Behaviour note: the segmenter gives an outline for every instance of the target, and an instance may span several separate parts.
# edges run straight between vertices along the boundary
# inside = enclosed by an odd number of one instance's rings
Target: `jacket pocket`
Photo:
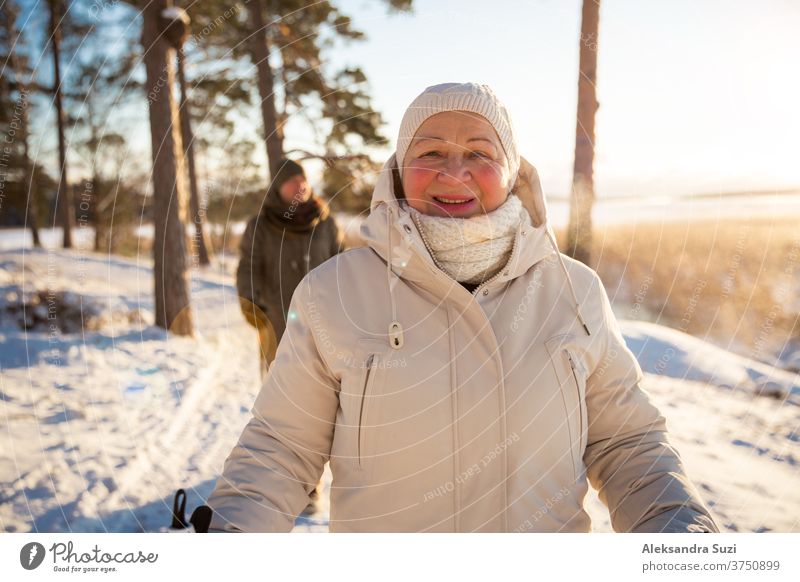
[[[569,435],[570,449],[574,478],[578,479],[584,470],[583,455],[588,441],[588,419],[586,401],[586,375],[577,351],[570,343],[571,335],[560,335],[549,339],[546,343],[559,385],[560,390],[566,416],[566,424]]]
[[[357,460],[359,468],[363,468],[365,461],[369,459],[372,449],[371,445],[375,435],[371,434],[370,415],[371,410],[377,407],[375,401],[376,395],[374,385],[381,359],[381,352],[370,352],[364,362],[364,373],[361,388],[361,394],[358,417],[357,440]]]
[[[363,471],[372,466],[369,460],[375,448],[376,425],[380,419],[382,402],[376,402],[376,395],[382,395],[383,370],[386,352],[389,348],[388,339],[362,338],[352,344],[333,352],[330,357],[335,359],[340,367],[339,403],[331,448],[331,469],[335,471],[338,481],[343,484],[349,483],[351,478],[364,479]]]
[[[577,396],[579,400],[579,465],[586,447],[588,438],[588,418],[586,400],[586,375],[581,361],[574,352],[569,349],[564,350],[568,358],[574,382],[577,389]]]

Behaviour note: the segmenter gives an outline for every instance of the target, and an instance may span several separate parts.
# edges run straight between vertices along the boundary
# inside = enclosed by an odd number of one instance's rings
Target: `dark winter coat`
[[[326,206],[317,223],[306,232],[297,232],[276,225],[266,217],[264,211],[248,222],[240,244],[240,260],[237,270],[237,288],[243,312],[249,323],[265,333],[276,346],[284,333],[290,301],[296,287],[309,271],[338,253],[342,246],[343,235]]]

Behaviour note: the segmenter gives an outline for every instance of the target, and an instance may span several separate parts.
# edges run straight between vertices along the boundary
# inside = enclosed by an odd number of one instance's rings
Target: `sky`
[[[662,195],[793,188],[800,187],[800,116],[796,104],[800,95],[800,76],[796,73],[800,57],[800,3],[795,0],[671,0],[667,2],[633,0],[603,0],[600,15],[597,91],[600,107],[597,114],[595,175],[597,196]],[[562,196],[570,190],[574,152],[581,0],[541,0],[453,1],[415,0],[414,15],[389,15],[382,2],[367,0],[343,0],[338,4],[370,38],[337,52],[334,62],[358,64],[366,70],[376,107],[388,121],[386,133],[394,143],[405,107],[427,86],[443,82],[471,81],[489,84],[509,108],[517,131],[520,152],[539,169],[546,190]]]
[[[699,193],[800,189],[800,115],[795,105],[800,95],[800,77],[796,72],[800,58],[800,0],[672,0],[668,2],[632,0],[602,0],[598,50],[595,188],[598,198],[684,195]],[[581,0],[414,0],[414,14],[390,14],[383,0],[334,0],[368,38],[329,51],[328,69],[357,65],[366,72],[374,106],[388,123],[383,132],[391,140],[391,148],[369,151],[381,163],[392,153],[400,121],[407,106],[427,86],[444,82],[472,81],[489,84],[509,109],[516,129],[520,153],[538,168],[546,194],[565,198],[571,187],[575,134]],[[146,104],[144,99],[121,114],[134,147],[150,156]],[[309,148],[312,134],[300,121],[288,123],[286,149]],[[51,156],[55,157],[55,134],[41,140]],[[243,131],[260,132],[260,119],[254,117]],[[130,131],[132,123],[142,131]],[[46,58],[40,66],[51,66]]]

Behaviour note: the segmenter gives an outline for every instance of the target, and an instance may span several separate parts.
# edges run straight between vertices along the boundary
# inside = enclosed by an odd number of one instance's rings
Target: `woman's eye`
[[[487,153],[479,151],[473,151],[472,154],[475,158],[476,157],[489,160],[493,158]]]
[[[419,157],[437,157],[440,155],[439,152],[435,151],[431,151],[423,154]]]

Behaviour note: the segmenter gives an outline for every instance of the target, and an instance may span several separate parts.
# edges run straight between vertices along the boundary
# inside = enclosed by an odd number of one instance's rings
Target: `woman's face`
[[[303,175],[295,175],[280,186],[279,190],[279,194],[282,200],[287,204],[298,204],[306,202],[311,197],[311,189],[306,179]]]
[[[418,129],[405,156],[402,183],[406,199],[411,207],[422,213],[435,216],[464,218],[493,211],[506,200],[510,185],[508,162],[499,138],[492,125],[480,115],[463,111],[449,111],[430,116]]]

